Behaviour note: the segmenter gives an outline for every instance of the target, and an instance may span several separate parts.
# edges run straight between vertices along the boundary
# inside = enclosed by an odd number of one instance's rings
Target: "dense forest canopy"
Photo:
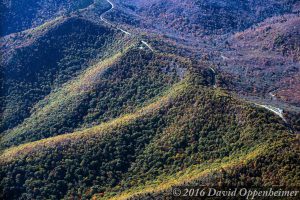
[[[34,1],[14,0],[1,0],[0,5],[0,54],[0,198],[5,200],[22,199],[112,199],[155,199],[172,198],[172,188],[180,186],[195,187],[203,186],[221,188],[235,187],[256,188],[268,188],[276,186],[282,190],[300,187],[299,161],[300,105],[300,2],[296,0],[246,0],[195,0],[191,1],[166,0],[93,0],[38,0]]]

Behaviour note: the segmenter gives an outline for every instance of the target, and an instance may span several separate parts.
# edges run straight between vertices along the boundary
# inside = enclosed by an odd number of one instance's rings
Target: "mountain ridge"
[[[33,12],[22,24],[8,16],[13,22],[10,26],[1,24],[0,48],[3,55],[1,62],[0,93],[0,199],[151,199],[172,198],[172,187],[179,186],[245,187],[245,188],[278,186],[283,189],[300,186],[299,165],[300,151],[299,138],[300,128],[298,100],[299,50],[299,4],[297,0],[235,1],[221,0],[167,1],[151,0],[125,1],[87,0],[72,2],[66,0],[51,5],[49,0],[40,0],[27,5]],[[12,14],[17,7],[5,8],[0,2],[0,9]],[[27,15],[25,9],[16,16]],[[16,0],[5,0],[14,4]]]

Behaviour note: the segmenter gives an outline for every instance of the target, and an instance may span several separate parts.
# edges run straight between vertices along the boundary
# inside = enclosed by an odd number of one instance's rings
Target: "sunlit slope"
[[[8,149],[4,151],[1,157],[1,185],[4,199],[9,196],[16,198],[27,196],[31,198],[41,198],[48,195],[50,199],[71,198],[90,198],[94,195],[104,194],[107,198],[123,191],[127,194],[128,189],[132,193],[141,192],[151,182],[150,191],[161,184],[168,186],[178,182],[171,180],[193,180],[198,178],[197,173],[203,173],[211,167],[217,170],[219,166],[234,166],[243,160],[253,160],[275,142],[288,137],[288,133],[280,118],[265,110],[256,108],[234,98],[220,90],[214,90],[206,86],[206,80],[201,71],[196,76],[190,73],[181,81],[142,107],[130,113],[97,126],[70,134],[58,136]],[[185,174],[185,178],[176,179]],[[170,183],[163,183],[169,179]]]
[[[143,199],[148,200],[153,199],[172,198],[172,187],[183,186],[203,187],[203,185],[213,187],[241,187],[258,188],[272,186],[280,186],[281,188],[298,187],[300,185],[299,165],[298,161],[300,157],[299,141],[299,137],[295,136],[289,136],[285,135],[276,141],[270,140],[248,149],[247,150],[232,154],[223,158],[200,163],[196,165],[193,165],[171,175],[160,175],[154,180],[149,180],[144,183],[140,183],[133,187],[120,192],[120,188],[125,189],[118,186],[112,189],[112,192],[104,193],[99,193],[93,196],[93,200],[100,199],[120,200],[131,199]],[[128,184],[125,180],[123,183]]]
[[[100,61],[94,65],[88,68],[77,77],[65,84],[60,88],[55,90],[44,99],[38,102],[31,111],[31,116],[18,126],[6,132],[2,138],[1,143],[2,148],[38,140],[65,133],[71,132],[78,128],[89,127],[117,117],[125,113],[131,112],[146,102],[155,97],[178,81],[180,76],[176,70],[187,68],[190,63],[184,60],[179,60],[174,56],[159,54],[153,54],[151,51],[138,49],[138,44],[133,43],[133,45],[106,59]]]
[[[1,117],[0,122],[0,133],[17,125],[30,115],[31,109],[36,103],[50,93],[55,89],[60,88],[62,84],[67,82],[71,79],[79,74],[94,62],[122,49],[124,45],[124,40],[119,39],[120,35],[112,29],[104,27],[83,19],[77,18],[65,18],[54,22],[42,28],[42,31],[32,31],[26,34],[31,36],[23,40],[14,42],[10,41],[5,46],[16,45],[12,49],[5,52],[5,59],[1,61],[1,81],[3,85],[1,89],[0,98],[1,105],[0,112]]]

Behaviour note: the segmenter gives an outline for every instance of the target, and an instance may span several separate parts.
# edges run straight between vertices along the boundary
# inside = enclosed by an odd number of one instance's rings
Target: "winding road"
[[[101,20],[102,21],[110,26],[111,26],[124,33],[127,35],[131,36],[135,36],[133,34],[123,29],[118,27],[118,26],[113,24],[107,20],[106,20],[104,16],[109,12],[113,10],[115,7],[115,5],[110,0],[106,0],[111,6],[111,8],[105,12],[101,14],[100,18]],[[143,44],[149,49],[153,52],[154,52],[154,49],[151,47],[152,46],[145,41],[143,40],[140,42]]]
[[[109,0],[105,0],[111,5],[111,8],[105,12],[101,14],[100,19],[105,23],[113,27],[129,36],[133,36],[135,35],[123,29],[118,27],[118,26],[113,24],[107,20],[106,20],[104,16],[115,8],[115,7],[114,3]],[[283,109],[282,109],[268,105],[259,104],[255,103],[255,105],[266,109],[272,112],[278,116],[285,122],[287,122],[287,121],[284,117],[283,113]],[[154,52],[154,50],[146,41],[142,40],[141,43],[143,44],[149,49],[153,52]],[[213,73],[215,78],[216,75],[216,72],[211,66],[210,69]],[[221,58],[224,60],[228,60],[229,58],[222,55],[221,54]],[[216,78],[213,87],[216,88],[217,88],[216,82]]]
[[[254,104],[260,107],[264,108],[274,113],[280,117],[283,121],[287,123],[287,121],[284,116],[283,114],[284,110],[279,108],[268,105],[258,104],[256,103]]]
[[[280,108],[275,107],[270,105],[261,104],[253,102],[255,105],[266,109],[272,112],[278,116],[286,123],[287,123],[287,121],[284,116],[284,110]],[[226,60],[228,60],[231,59],[223,55],[221,55],[221,57],[224,61]],[[276,99],[276,96],[271,92],[268,94],[270,95],[272,99]],[[210,68],[215,75],[216,73],[214,69],[210,67]],[[245,73],[245,76],[247,76],[248,70],[248,66]],[[213,86],[216,88],[216,85]]]

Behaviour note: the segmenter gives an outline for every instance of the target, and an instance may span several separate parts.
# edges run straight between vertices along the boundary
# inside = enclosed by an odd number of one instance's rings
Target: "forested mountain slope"
[[[223,58],[221,61],[220,68],[224,71],[230,73],[238,79],[238,82],[236,86],[238,91],[242,91],[250,93],[254,93],[268,96],[273,95],[285,102],[299,106],[300,100],[299,88],[300,62],[299,64],[300,54],[300,17],[296,15],[282,15],[282,16],[270,18],[254,27],[245,30],[245,31],[236,33],[227,40],[225,49],[222,53]]]
[[[2,0],[0,4],[1,29],[0,48],[0,199],[8,200],[17,199],[94,199],[150,199],[171,198],[171,189],[175,186],[254,187],[279,186],[283,189],[300,186],[299,163],[300,149],[299,64],[300,4],[298,0],[252,0],[195,0],[191,1],[163,0],[94,0],[64,1],[50,0],[27,1]]]
[[[299,107],[299,73],[300,69],[299,60],[299,0],[279,1],[275,0],[255,1],[229,1],[225,0],[193,1],[177,1],[173,0],[163,1],[155,0],[145,1],[141,0],[137,1],[126,0],[128,1],[117,1],[120,5],[117,12],[111,12],[107,17],[132,29],[137,28],[140,33],[146,30],[149,34],[159,34],[162,41],[178,45],[176,50],[188,49],[192,54],[197,55],[197,59],[207,57],[224,77],[228,76],[230,88],[243,94],[259,96],[271,100],[270,93],[282,102]],[[159,44],[156,48],[162,48]]]
[[[3,131],[14,126],[23,121],[23,119],[29,116],[31,110],[35,103],[42,99],[52,91],[75,76],[89,65],[95,60],[109,54],[109,51],[113,51],[113,47],[117,32],[113,30],[102,27],[85,20],[78,18],[68,18],[60,22],[50,25],[45,32],[37,37],[32,33],[33,40],[29,44],[21,45],[12,51],[8,57],[1,66],[3,86],[1,90],[1,101],[4,105],[1,108],[1,122],[0,130]]]
[[[137,22],[141,22],[137,26],[145,24],[149,28],[153,28],[160,32],[180,37],[187,37],[190,35],[197,36],[213,34],[221,34],[243,30],[251,26],[256,23],[260,22],[269,17],[293,12],[293,9],[297,1],[291,0],[253,0],[195,0],[191,1],[185,0],[168,0],[164,1],[156,0],[151,0],[147,1],[141,0],[129,0],[121,1],[117,0],[118,3],[123,6],[127,13],[132,13],[132,18],[137,18],[137,20],[131,20],[132,23]],[[122,12],[112,13],[115,19],[131,24],[126,19],[126,14],[122,14]]]
[[[263,156],[266,150],[281,141],[295,139],[295,136],[288,135],[288,131],[282,123],[281,119],[266,111],[235,99],[221,90],[213,90],[206,86],[208,81],[199,72],[205,75],[205,71],[197,72],[197,76],[191,74],[168,90],[159,98],[132,113],[127,114],[108,122],[68,135],[63,135],[5,150],[1,157],[4,198],[12,195],[16,198],[40,198],[46,195],[53,199],[65,197],[75,198],[84,197],[90,198],[94,194],[102,193],[106,196],[114,196],[113,191],[127,191],[142,192],[144,185],[153,189],[164,183],[165,180],[170,180],[171,187],[174,173],[179,177],[183,176],[192,180],[197,178],[197,171],[219,163],[231,166],[243,159],[253,160],[258,156]],[[297,159],[293,159],[285,163],[285,167],[293,166]],[[296,171],[292,170],[289,176],[295,175]],[[299,184],[296,180],[293,184]],[[281,184],[286,185],[287,181]]]
[[[91,0],[79,0],[75,1],[69,0],[0,0],[0,16],[1,20],[0,25],[0,36],[2,36],[17,32],[23,31],[27,29],[42,25],[44,23],[49,20],[87,7],[94,2]]]
[[[184,69],[188,65],[183,61],[178,61],[175,68],[168,62],[175,62],[177,58],[164,55],[154,55],[149,51],[130,48],[122,52],[118,53],[110,58],[105,59],[87,69],[80,75],[69,83],[54,91],[43,100],[38,103],[31,111],[31,116],[21,124],[15,128],[6,132],[2,138],[1,145],[8,146],[50,137],[54,135],[70,132],[77,128],[89,126],[101,123],[132,110],[153,98],[176,82],[180,78],[176,70]]]

